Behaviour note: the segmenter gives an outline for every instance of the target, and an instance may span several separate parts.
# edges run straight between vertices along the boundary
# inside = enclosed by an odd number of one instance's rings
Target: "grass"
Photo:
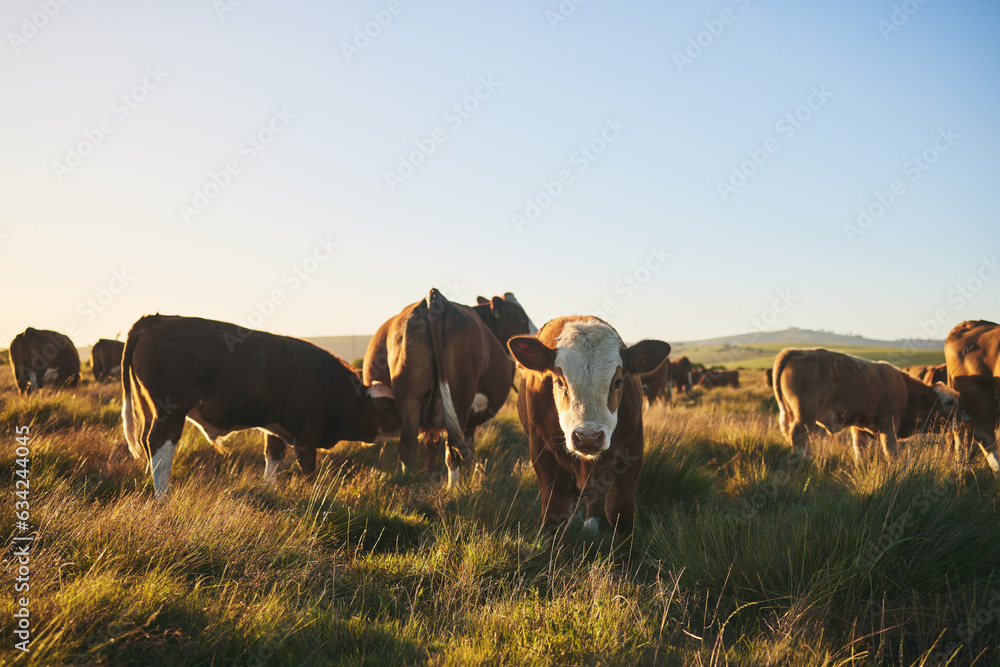
[[[857,467],[839,439],[819,440],[813,460],[796,459],[777,431],[774,401],[759,378],[747,376],[741,389],[702,390],[646,413],[646,455],[640,479],[637,529],[633,541],[612,552],[606,525],[597,540],[586,539],[576,521],[555,541],[539,535],[539,492],[512,404],[477,434],[477,467],[458,490],[398,470],[395,447],[345,443],[325,454],[316,483],[305,483],[289,455],[275,487],[262,484],[262,439],[252,432],[231,438],[229,456],[218,454],[190,428],[178,446],[170,498],[154,502],[147,473],[127,452],[118,420],[121,399],[115,386],[89,383],[75,392],[43,392],[26,400],[15,395],[8,369],[0,373],[0,417],[7,440],[0,452],[0,486],[14,487],[14,426],[31,425],[31,524],[39,529],[31,553],[31,652],[23,655],[9,638],[0,649],[3,664],[281,664],[390,664],[939,665],[998,664],[1000,657],[1000,487],[981,461],[958,467],[947,457],[942,437],[906,442],[900,459]],[[8,572],[16,531],[11,511],[2,513]],[[2,636],[13,638],[12,612],[0,615]]]

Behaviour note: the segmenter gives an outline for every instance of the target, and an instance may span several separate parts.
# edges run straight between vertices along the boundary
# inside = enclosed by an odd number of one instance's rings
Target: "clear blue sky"
[[[819,328],[880,338],[907,338],[931,328],[939,338],[961,319],[1000,317],[1000,189],[1000,4],[984,1],[706,2],[515,1],[502,3],[393,1],[268,3],[258,0],[107,1],[7,0],[0,9],[0,132],[0,261],[3,289],[0,341],[30,326],[69,331],[79,346],[122,333],[142,314],[159,311],[243,322],[279,333],[308,336],[367,333],[435,285],[460,302],[513,290],[536,323],[569,313],[600,312],[629,340],[652,336],[675,342],[762,328]]]

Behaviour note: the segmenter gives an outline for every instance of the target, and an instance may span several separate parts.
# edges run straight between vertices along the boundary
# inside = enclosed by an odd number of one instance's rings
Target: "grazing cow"
[[[640,375],[640,382],[643,395],[646,401],[650,406],[662,399],[665,403],[669,403],[672,399],[672,384],[670,380],[671,364],[668,358],[651,371]]]
[[[404,469],[415,465],[419,431],[434,436],[444,429],[448,436],[445,453],[449,487],[457,482],[461,463],[472,456],[474,429],[495,415],[507,399],[513,382],[514,366],[504,346],[508,338],[516,333],[527,333],[535,328],[511,292],[491,300],[482,299],[476,307],[452,303],[433,287],[424,300],[409,305],[382,325],[369,343],[364,360],[365,382],[379,381],[391,385],[400,416],[400,459]],[[425,441],[428,473],[436,467],[438,449],[436,437],[427,437]]]
[[[954,327],[945,340],[945,352],[949,385],[957,391],[965,411],[962,424],[953,433],[956,454],[964,459],[962,440],[977,440],[992,470],[1000,476],[1000,460],[997,448],[996,431],[1000,414],[1000,325],[986,321],[966,321]]]
[[[928,367],[924,374],[920,379],[926,384],[933,386],[939,382],[947,384],[948,378],[947,364],[945,363],[929,366]]]
[[[155,496],[161,499],[169,489],[171,461],[186,419],[196,424],[215,448],[224,451],[219,439],[233,431],[255,428],[265,432],[265,480],[272,483],[287,445],[291,445],[307,479],[314,475],[317,448],[330,448],[343,439],[373,442],[380,432],[397,429],[394,403],[388,388],[377,382],[365,387],[357,373],[341,359],[306,341],[248,329],[233,324],[199,318],[156,315],[141,317],[130,329],[122,359],[123,427],[132,456],[149,461]],[[135,415],[142,417],[141,432]]]
[[[780,410],[779,422],[784,432],[798,453],[809,456],[809,435],[819,425],[831,434],[850,426],[855,460],[861,461],[862,446],[867,444],[868,434],[878,435],[883,453],[888,458],[894,456],[897,449],[897,438],[905,438],[923,430],[936,417],[948,418],[957,403],[957,395],[942,384],[931,388],[886,362],[874,362],[850,355],[819,348],[809,349],[786,348],[777,355],[773,368],[774,393]]]
[[[693,366],[688,357],[684,356],[676,360],[669,360],[669,380],[676,389],[683,393],[689,391],[693,386],[693,381],[692,376]]]
[[[651,372],[643,373],[640,377],[643,393],[650,405],[662,398],[666,403],[671,401],[674,390],[683,393],[689,391],[693,387],[692,376],[693,367],[688,357],[684,356],[676,360],[668,359]]]
[[[93,347],[91,351],[91,357],[92,371],[97,382],[102,382],[106,379],[116,376],[120,376],[122,355],[126,344],[120,341],[107,339],[100,339]]]
[[[669,355],[670,345],[659,340],[645,340],[627,348],[615,330],[605,322],[593,316],[560,317],[547,323],[536,336],[515,336],[507,343],[516,360],[525,368],[518,396],[518,415],[529,440],[531,459],[539,482],[543,511],[543,526],[550,531],[573,514],[573,495],[582,494],[587,504],[585,530],[592,535],[598,528],[597,516],[602,499],[607,519],[620,538],[632,533],[635,511],[635,488],[643,457],[642,397],[639,376],[656,368]]]
[[[81,380],[80,361],[79,354],[71,340],[63,334],[53,331],[36,329],[30,327],[14,338],[9,349],[9,357],[18,390],[23,395],[29,395],[33,391],[47,385],[54,386],[77,387]]]
[[[764,373],[765,383],[768,388],[773,388],[773,368],[767,368]]]
[[[739,370],[734,370],[730,371],[709,369],[704,372],[700,378],[699,385],[706,389],[725,386],[730,386],[736,388],[740,388],[739,379]]]

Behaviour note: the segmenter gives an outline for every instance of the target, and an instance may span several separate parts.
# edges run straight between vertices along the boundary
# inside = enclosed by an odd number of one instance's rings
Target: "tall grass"
[[[448,664],[885,665],[996,664],[1000,657],[1000,487],[983,463],[955,466],[940,436],[905,443],[899,459],[856,467],[840,441],[817,442],[818,456],[808,461],[794,457],[778,433],[768,390],[752,380],[747,387],[697,393],[646,412],[646,453],[640,480],[635,538],[615,548],[607,525],[596,540],[586,539],[577,521],[553,540],[539,533],[541,509],[526,440],[511,404],[477,433],[477,464],[460,489],[446,490],[436,478],[398,471],[395,446],[343,443],[323,456],[316,482],[307,484],[289,456],[274,487],[263,484],[263,438],[251,432],[231,438],[229,456],[216,453],[193,428],[185,432],[174,461],[172,491],[166,502],[154,502],[147,472],[127,452],[118,422],[120,399],[113,386],[88,384],[75,392],[43,392],[27,400],[4,392],[0,412],[7,441],[0,451],[0,485],[14,487],[13,426],[31,424],[31,522],[38,530],[31,557],[31,652],[22,655],[9,638],[0,649],[0,662],[22,664]],[[2,514],[7,560],[13,550],[14,520],[10,510]],[[3,637],[14,637],[10,612],[0,616]]]

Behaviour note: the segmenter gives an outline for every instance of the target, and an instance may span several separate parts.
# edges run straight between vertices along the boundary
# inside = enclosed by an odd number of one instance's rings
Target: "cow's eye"
[[[614,381],[613,386],[614,390],[620,389],[623,385],[623,381],[620,377]]]
[[[566,391],[566,387],[564,381],[560,378],[556,378],[555,383],[557,387],[559,390],[564,392]]]

